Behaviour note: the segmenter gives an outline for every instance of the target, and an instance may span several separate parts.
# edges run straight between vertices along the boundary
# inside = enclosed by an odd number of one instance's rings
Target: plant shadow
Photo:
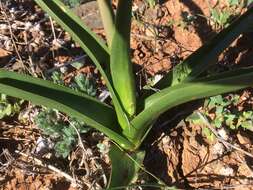
[[[245,180],[249,182],[249,183],[253,181],[253,177],[246,175],[247,172],[242,172],[239,168],[244,162],[238,164],[234,164],[233,161],[228,161],[231,157],[238,156],[239,152],[236,153],[232,150],[226,150],[222,155],[213,155],[210,144],[203,143],[205,137],[196,135],[194,138],[200,144],[206,148],[205,155],[196,154],[186,147],[184,142],[186,137],[184,131],[185,126],[179,124],[175,129],[170,129],[168,134],[164,135],[164,138],[160,137],[162,143],[154,142],[148,149],[144,163],[146,168],[170,187],[172,186],[181,189],[208,188],[217,188],[218,183],[224,187],[228,187],[232,185],[236,186],[237,182],[242,186],[241,182]],[[217,175],[217,170],[212,170],[209,168],[216,167],[224,166],[224,168],[232,168],[234,172],[233,175],[227,173],[220,168]],[[252,170],[253,159],[249,156],[239,155],[244,157],[247,166]],[[186,154],[193,154],[193,157],[187,157]],[[178,159],[175,163],[174,157],[177,155]],[[166,146],[172,143],[177,146]],[[246,150],[246,146],[241,146],[242,149]],[[175,150],[178,155],[174,154]],[[174,164],[174,168],[170,166]],[[191,143],[186,146],[191,146]],[[199,159],[194,159],[195,156]],[[169,141],[165,140],[169,138]],[[196,150],[197,153],[200,150]],[[187,158],[191,160],[186,160]]]
[[[207,18],[205,18],[204,13],[200,7],[200,6],[195,3],[194,1],[190,0],[180,0],[179,2],[181,3],[188,8],[191,14],[196,16],[196,20],[194,22],[193,26],[195,29],[195,30],[202,42],[203,43],[207,42],[210,38],[211,37],[215,35],[216,33],[208,22]],[[169,1],[167,0],[161,0],[158,2],[161,6],[167,2]],[[181,14],[183,17],[184,12],[182,12]]]

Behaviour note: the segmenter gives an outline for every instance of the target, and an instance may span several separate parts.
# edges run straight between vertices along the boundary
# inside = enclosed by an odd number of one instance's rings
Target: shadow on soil
[[[203,43],[204,43],[208,40],[208,36],[212,36],[216,34],[216,32],[212,30],[212,27],[208,24],[207,19],[199,15],[205,15],[201,9],[196,3],[191,0],[187,0],[187,1],[184,0],[180,0],[180,2],[184,4],[190,11],[193,15],[198,15],[196,20],[194,24],[194,27],[200,38],[202,42]]]
[[[190,0],[182,0],[178,1],[180,2],[186,6],[192,14],[197,16],[197,18],[194,22],[194,25],[193,25],[200,38],[202,42],[203,43],[207,42],[208,39],[216,34],[216,33],[212,28],[205,17],[203,16],[205,15],[203,11],[201,9],[194,1]],[[158,2],[161,5],[167,2],[169,0],[162,0]]]

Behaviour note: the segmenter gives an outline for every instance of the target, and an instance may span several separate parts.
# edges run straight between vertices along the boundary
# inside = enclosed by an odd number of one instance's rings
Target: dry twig
[[[83,151],[82,156],[82,160],[80,164],[81,165],[85,164],[84,165],[86,170],[86,174],[85,177],[88,177],[90,174],[89,166],[87,162],[86,161],[85,157],[86,157],[85,153],[85,149],[84,145],[82,141],[82,139],[79,132],[75,126],[71,123],[67,117],[62,114],[60,115],[63,116],[66,121],[68,121],[68,122],[72,128],[76,131],[78,138],[79,142],[79,146],[81,147]]]
[[[83,188],[83,185],[79,182],[77,182],[77,180],[73,178],[68,174],[53,166],[52,165],[43,163],[43,161],[39,160],[39,159],[32,156],[26,154],[17,150],[15,150],[15,154],[16,153],[29,159],[30,159],[34,160],[37,164],[47,168],[63,177],[64,177],[69,181],[75,186],[77,186],[81,188]]]
[[[202,113],[198,112],[197,113],[201,119],[206,125],[209,129],[216,137],[216,139],[220,142],[226,147],[230,147],[236,150],[241,152],[246,155],[252,158],[253,158],[253,154],[250,153],[244,150],[239,147],[228,142],[222,138],[214,128],[213,128],[208,120]]]
[[[12,29],[11,22],[10,24],[9,18],[4,10],[2,3],[2,1],[0,0],[0,7],[2,11],[3,16],[4,14],[5,19],[7,22],[10,34],[11,40],[17,55],[20,62],[23,68],[25,68],[25,65],[19,52],[15,41],[14,36]],[[28,68],[27,70],[29,71]]]

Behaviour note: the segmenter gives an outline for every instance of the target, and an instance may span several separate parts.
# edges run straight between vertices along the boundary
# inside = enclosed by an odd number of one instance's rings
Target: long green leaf
[[[77,16],[67,7],[59,0],[35,0],[36,3],[53,18],[57,21],[57,23],[63,27],[72,37],[76,42],[78,42],[83,49],[87,54],[94,62],[100,71],[100,63],[107,64],[109,63],[109,51],[107,47],[103,41],[93,32],[86,26],[84,24],[82,20]]]
[[[111,0],[97,0],[98,5],[100,12],[103,24],[106,35],[107,41],[109,48],[110,48],[112,43],[112,39],[114,32],[115,27],[114,22],[115,16],[113,11],[112,6]]]
[[[221,53],[241,34],[245,32],[250,29],[253,24],[253,7],[252,7],[238,19],[229,26],[223,30],[212,39],[211,38],[210,42],[200,48],[186,59],[186,60],[179,64],[170,72],[161,79],[155,86],[155,88],[162,89],[170,86],[175,85],[183,81],[189,81],[193,80],[197,77],[204,71],[209,68],[209,66],[215,63],[220,53]]]
[[[0,70],[0,93],[2,93],[19,98],[31,101],[35,104],[47,106],[48,107],[57,109],[72,116],[84,121],[89,125],[99,130],[107,135],[118,144],[127,149],[131,149],[133,148],[130,142],[126,139],[120,135],[120,131],[116,130],[119,128],[113,128],[118,124],[115,112],[112,108],[105,104],[100,102],[94,98],[89,96],[78,93],[66,87],[60,86],[48,81],[17,73],[8,71]]]
[[[141,165],[144,159],[145,153],[146,152],[141,151],[135,152],[130,155],[127,153],[118,148],[117,146],[113,145],[110,150],[109,154],[111,161],[112,168],[111,173],[111,178],[109,186],[109,189],[112,189],[118,187],[126,186],[130,184],[134,179],[137,175],[138,170],[140,169],[139,165]],[[124,189],[126,188],[121,188]]]
[[[100,64],[104,63],[108,64],[110,59],[109,56],[108,49],[103,42],[100,41],[98,37],[85,26],[80,19],[59,0],[35,0],[36,3],[51,16],[72,36],[75,41],[79,43],[82,48],[88,55],[90,57],[97,67],[106,83],[107,86],[111,94],[112,99],[116,110],[118,119],[121,125],[128,126],[129,122],[127,116],[124,111],[115,93],[114,89],[111,84],[111,77],[109,73],[105,73],[103,69]]]
[[[199,79],[193,82],[184,83],[174,86],[166,88],[155,94],[146,99],[145,104],[146,109],[134,118],[131,123],[136,128],[137,132],[132,138],[135,139],[136,143],[140,143],[140,140],[149,128],[149,127],[158,117],[160,115],[171,108],[183,103],[202,98],[215,95],[229,92],[249,87],[253,85],[253,67],[248,68],[240,69],[237,70],[226,72],[202,79]]]
[[[130,55],[130,38],[131,20],[132,0],[119,0],[117,9],[115,26],[115,30],[112,42],[111,52],[111,56],[110,65],[112,78],[114,87],[122,105],[129,118],[133,117],[135,115],[136,107],[136,95],[134,77]],[[129,126],[121,125],[124,129]]]

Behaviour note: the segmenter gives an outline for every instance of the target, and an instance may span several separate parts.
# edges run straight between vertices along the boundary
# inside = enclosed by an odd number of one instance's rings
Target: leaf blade
[[[57,21],[57,23],[63,27],[73,38],[76,42],[78,42],[83,49],[96,65],[100,67],[100,63],[108,63],[109,57],[109,51],[104,42],[93,32],[86,26],[83,23],[81,19],[77,16],[67,7],[60,1],[58,0],[46,1],[48,0],[35,0],[35,2],[53,18]]]
[[[60,24],[80,45],[84,51],[85,51],[95,64],[104,79],[109,90],[114,104],[118,119],[121,125],[128,126],[129,122],[127,117],[123,109],[117,96],[116,96],[114,87],[112,86],[111,77],[110,73],[104,71],[100,63],[104,63],[108,64],[110,60],[109,51],[105,44],[101,42],[101,40],[83,24],[79,17],[72,13],[72,11],[67,8],[61,1],[57,0],[34,0],[40,6]]]
[[[98,101],[94,98],[76,92],[66,87],[60,86],[55,84],[51,82],[25,75],[19,74],[14,72],[6,71],[0,69],[0,93],[2,93],[19,98],[31,101],[36,104],[43,105],[48,107],[57,109],[74,117],[78,119],[83,120],[89,125],[99,130],[109,136],[113,140],[118,143],[122,146],[127,148],[131,148],[131,143],[119,134],[118,135],[119,131],[114,128],[117,123],[116,115],[113,109],[107,105]]]
[[[124,152],[120,149],[117,146],[113,145],[110,150],[109,154],[111,161],[112,165],[111,178],[109,186],[108,190],[109,189],[113,189],[115,188],[129,185],[132,182],[140,168],[139,165],[141,165],[144,159],[145,153],[142,151],[135,152],[130,155]]]
[[[215,75],[213,76],[202,79],[197,79],[191,82],[179,84],[178,85],[166,88],[155,94],[146,99],[146,109],[133,119],[131,123],[136,129],[137,133],[132,138],[138,143],[145,133],[149,129],[149,125],[157,119],[159,115],[163,113],[169,109],[178,105],[184,103],[194,100],[199,99],[206,97],[229,92],[249,87],[253,85],[252,81],[253,75],[253,67],[249,67]]]
[[[112,6],[111,0],[97,0],[98,5],[100,12],[102,20],[106,35],[108,46],[111,47],[113,33],[114,33],[115,26],[114,23],[115,16],[113,11]]]
[[[113,84],[116,92],[120,100],[120,102],[124,110],[127,114],[129,118],[133,117],[135,113],[136,109],[136,95],[135,84],[132,65],[130,57],[130,38],[131,20],[132,0],[127,1],[123,0],[119,0],[118,7],[116,17],[115,26],[115,30],[112,42],[111,50],[111,54],[110,65]],[[129,126],[123,126],[125,128]]]
[[[215,63],[218,56],[230,44],[241,34],[245,32],[250,28],[253,21],[253,7],[248,9],[248,11],[235,21],[229,26],[223,30],[218,34],[208,43],[200,48],[186,59],[186,60],[177,65],[174,69],[164,76],[155,86],[155,88],[161,89],[178,84],[183,81],[189,81],[193,80],[209,67],[211,65]]]

